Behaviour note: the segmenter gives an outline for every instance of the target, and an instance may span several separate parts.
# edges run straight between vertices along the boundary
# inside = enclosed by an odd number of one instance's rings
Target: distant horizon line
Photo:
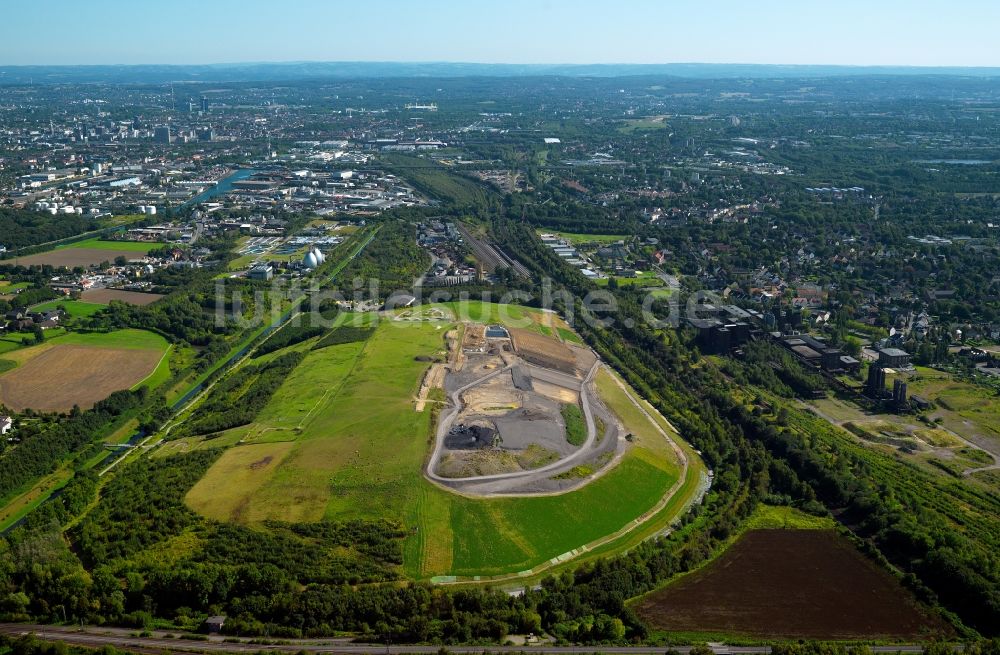
[[[1000,69],[1000,64],[934,64],[867,63],[863,64],[837,63],[770,63],[741,61],[725,62],[690,61],[641,62],[497,62],[466,60],[388,60],[366,59],[291,59],[287,60],[249,60],[177,63],[161,62],[127,63],[59,63],[15,64],[0,63],[1,68],[63,67],[67,68],[156,66],[161,67],[221,67],[273,65],[330,64],[343,64],[406,65],[528,67],[655,67],[688,66],[750,67],[834,68],[858,69],[875,68],[926,69]]]

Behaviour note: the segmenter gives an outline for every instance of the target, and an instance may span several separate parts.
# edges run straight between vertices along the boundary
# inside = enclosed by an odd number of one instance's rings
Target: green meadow
[[[92,316],[107,307],[107,305],[67,299],[65,300],[52,300],[32,307],[31,310],[40,312],[49,311],[62,307],[71,318],[84,318]]]

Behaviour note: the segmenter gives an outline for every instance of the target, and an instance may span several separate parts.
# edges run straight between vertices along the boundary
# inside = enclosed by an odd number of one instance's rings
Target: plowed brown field
[[[113,289],[91,289],[83,292],[80,299],[85,302],[104,304],[108,304],[113,300],[118,300],[133,305],[144,306],[150,304],[163,297],[163,295],[159,294]]]
[[[119,255],[131,259],[142,257],[142,253],[131,250],[122,250],[78,247],[80,248],[63,248],[44,253],[18,257],[8,262],[19,266],[35,266],[50,265],[56,267],[63,267],[72,268],[78,266],[91,266],[100,264],[104,262],[113,262]]]
[[[717,559],[700,570],[638,601],[634,610],[654,628],[674,632],[721,633],[780,638],[835,639],[870,638],[913,638],[933,632],[948,631],[942,623],[925,614],[895,578],[859,553],[850,542],[831,530],[769,530],[750,530]]]

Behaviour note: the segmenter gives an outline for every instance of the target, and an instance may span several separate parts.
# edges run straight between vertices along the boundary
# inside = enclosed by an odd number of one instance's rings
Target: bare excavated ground
[[[514,451],[499,449],[457,450],[450,451],[443,457],[438,466],[438,474],[444,477],[455,478],[501,474],[510,472],[534,470],[557,460],[559,455],[537,445],[533,445],[522,451]]]
[[[600,400],[594,388],[588,394],[599,432],[595,441],[581,457],[580,448],[568,442],[562,406],[581,403],[580,387],[586,373],[597,360],[590,350],[536,334],[512,332],[513,341],[489,340],[481,353],[466,349],[481,343],[478,338],[468,339],[469,335],[479,335],[473,326],[467,326],[463,351],[463,365],[460,370],[450,369],[444,381],[445,392],[450,394],[488,376],[494,376],[461,393],[462,408],[444,439],[443,449],[434,471],[443,478],[461,478],[529,472],[574,455],[574,463],[550,472],[507,479],[469,482],[467,490],[473,493],[531,494],[563,491],[577,487],[612,464],[625,448],[619,422]],[[497,373],[509,365],[510,370]]]
[[[465,392],[462,398],[465,408],[458,418],[459,423],[474,415],[501,416],[524,405],[523,393],[513,388],[510,378],[512,374],[506,373],[490,380]]]
[[[465,426],[480,426],[489,429],[499,436],[499,446],[506,451],[523,451],[532,446],[539,447],[560,457],[568,455],[577,448],[566,440],[565,424],[560,411],[562,403],[547,396],[534,391],[518,389],[514,383],[512,372],[506,371],[463,393],[462,400],[464,409],[459,413],[454,423],[456,429]],[[470,356],[468,362],[473,370],[479,369],[488,374],[495,362],[490,357]],[[451,450],[460,449],[455,447],[463,439],[447,439],[446,446]],[[577,392],[564,388],[565,395],[571,398],[578,396]],[[480,444],[477,440],[471,448],[493,445],[490,441]],[[479,366],[479,359],[485,359],[486,367]],[[558,389],[557,385],[548,384],[550,388]],[[560,395],[555,391],[551,391],[551,395]],[[521,470],[517,467],[510,470]]]
[[[515,352],[527,362],[543,367],[574,375],[580,375],[585,369],[581,369],[576,355],[570,347],[554,339],[528,330],[513,328],[509,330]]]

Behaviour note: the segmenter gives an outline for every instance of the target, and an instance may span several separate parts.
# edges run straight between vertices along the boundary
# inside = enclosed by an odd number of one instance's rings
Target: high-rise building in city
[[[157,126],[154,131],[154,141],[158,143],[169,144],[173,142],[173,137],[169,126]]]

